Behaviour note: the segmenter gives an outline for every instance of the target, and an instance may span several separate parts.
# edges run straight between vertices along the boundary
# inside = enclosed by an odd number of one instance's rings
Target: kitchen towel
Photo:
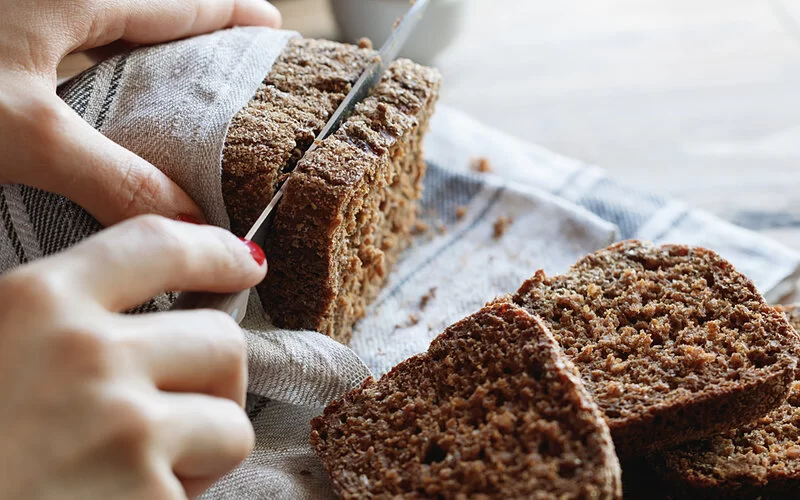
[[[439,106],[426,141],[427,174],[421,216],[430,229],[419,234],[393,271],[385,287],[357,327],[349,348],[315,332],[278,330],[271,325],[254,293],[243,326],[247,333],[250,373],[247,411],[257,433],[255,449],[245,462],[208,490],[206,498],[323,498],[333,494],[327,477],[308,445],[309,422],[327,403],[369,375],[379,376],[407,357],[425,350],[430,340],[448,324],[472,312],[494,296],[511,291],[541,267],[551,274],[563,271],[579,257],[619,239],[633,237],[661,242],[700,244],[715,249],[749,275],[763,292],[774,299],[796,281],[800,256],[787,248],[678,203],[630,190],[607,177],[602,170],[557,155],[506,136],[444,106]],[[220,162],[227,127],[233,116],[250,98],[293,33],[262,28],[236,28],[186,40],[141,49],[111,58],[61,86],[58,93],[73,109],[104,134],[158,166],[195,198],[213,223],[228,227],[220,186]],[[9,185],[0,188],[0,269],[5,270],[61,250],[101,229],[81,208],[60,197],[23,186]],[[479,157],[487,157],[494,171],[480,174],[469,167]],[[142,312],[168,308],[172,296],[163,296],[150,303]]]

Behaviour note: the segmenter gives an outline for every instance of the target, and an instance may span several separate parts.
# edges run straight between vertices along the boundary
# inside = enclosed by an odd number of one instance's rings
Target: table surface
[[[641,188],[676,198],[774,238],[800,251],[800,0],[563,0],[556,2],[529,0],[469,0],[469,14],[457,41],[435,61],[445,78],[441,100],[509,133],[562,154],[604,167],[615,177]],[[274,0],[284,14],[284,26],[312,37],[337,38],[336,28],[326,0]]]

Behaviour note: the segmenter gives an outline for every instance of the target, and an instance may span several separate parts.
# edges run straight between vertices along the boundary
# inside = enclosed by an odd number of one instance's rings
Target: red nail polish
[[[241,241],[245,243],[249,250],[251,255],[258,265],[260,266],[264,264],[266,260],[266,256],[260,246],[253,242],[245,239],[244,238],[240,238]]]
[[[194,224],[203,224],[200,220],[193,216],[184,214],[181,214],[177,216],[176,215],[175,220],[182,222]]]

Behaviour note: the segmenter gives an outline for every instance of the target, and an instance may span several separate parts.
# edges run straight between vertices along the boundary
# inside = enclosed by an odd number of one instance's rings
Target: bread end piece
[[[446,497],[490,495],[499,498],[621,498],[620,470],[608,429],[571,363],[563,358],[558,346],[541,321],[509,302],[496,302],[452,326],[435,339],[426,353],[409,358],[377,381],[370,379],[325,409],[324,414],[312,421],[311,444],[327,469],[338,493],[344,498],[362,498],[366,496]]]

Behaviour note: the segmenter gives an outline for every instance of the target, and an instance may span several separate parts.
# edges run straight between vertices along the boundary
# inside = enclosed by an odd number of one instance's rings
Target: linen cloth
[[[379,376],[404,359],[425,350],[432,339],[446,326],[474,311],[494,296],[510,292],[540,267],[550,274],[563,271],[580,256],[623,238],[704,245],[719,252],[752,278],[761,291],[773,299],[784,294],[797,278],[800,256],[788,248],[678,203],[632,190],[607,177],[604,171],[522,142],[484,126],[462,114],[439,105],[426,140],[427,173],[420,216],[432,229],[418,236],[392,272],[385,287],[356,329],[349,348],[315,332],[280,330],[271,325],[254,293],[243,325],[248,341],[250,378],[247,410],[256,431],[257,443],[249,459],[206,492],[205,498],[325,498],[333,495],[327,476],[308,445],[309,423],[332,400],[370,375]],[[109,59],[58,88],[60,95],[69,105],[102,133],[160,167],[202,206],[211,223],[229,227],[220,189],[220,164],[227,127],[235,113],[247,103],[293,33],[262,28],[236,28],[177,42],[141,49]],[[0,271],[63,250],[101,228],[83,209],[61,197],[14,184],[0,188]],[[479,175],[469,165],[477,157],[488,157],[495,171]],[[146,305],[144,312],[168,308],[173,296],[165,295]],[[495,225],[502,217],[509,223],[502,235],[497,235]]]

